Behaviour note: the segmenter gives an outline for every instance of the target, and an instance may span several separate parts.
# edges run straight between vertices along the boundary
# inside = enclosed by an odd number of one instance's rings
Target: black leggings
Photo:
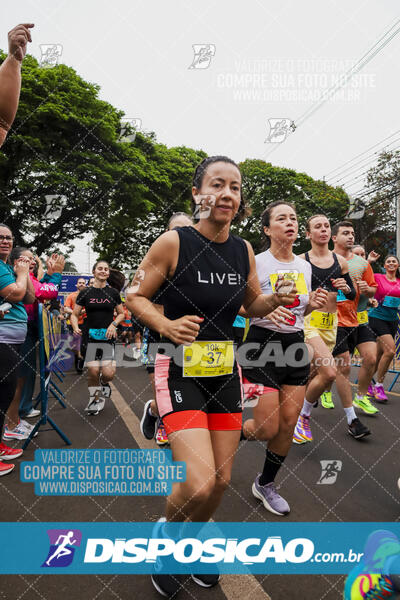
[[[0,343],[0,436],[1,436],[4,424],[5,415],[13,399],[16,390],[18,373],[20,358],[19,354],[20,344],[14,344]]]

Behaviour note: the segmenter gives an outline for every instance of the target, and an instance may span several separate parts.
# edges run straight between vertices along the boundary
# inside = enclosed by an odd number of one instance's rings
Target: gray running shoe
[[[259,482],[260,474],[259,474],[252,486],[252,492],[254,496],[263,502],[265,508],[269,511],[277,515],[282,516],[287,514],[290,512],[290,508],[285,499],[280,496],[276,490],[274,482],[269,483],[262,486]]]

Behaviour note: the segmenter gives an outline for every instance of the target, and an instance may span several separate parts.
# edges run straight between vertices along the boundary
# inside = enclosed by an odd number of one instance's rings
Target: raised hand
[[[380,258],[380,254],[376,253],[373,249],[368,255],[367,260],[370,263],[374,263]]]
[[[30,264],[30,260],[29,258],[25,256],[21,256],[16,262],[14,268],[15,275],[24,274],[28,275],[29,273]]]
[[[63,272],[65,265],[65,257],[61,254],[53,254],[52,257],[54,260],[53,268],[54,272],[61,273]]]
[[[48,275],[51,275],[56,272],[58,273],[62,273],[64,269],[65,263],[65,258],[62,254],[53,253],[46,261],[47,271]]]
[[[27,23],[18,25],[11,30],[8,34],[9,55],[13,57],[20,62],[24,59],[27,49],[27,43],[32,41],[30,30],[35,24]]]

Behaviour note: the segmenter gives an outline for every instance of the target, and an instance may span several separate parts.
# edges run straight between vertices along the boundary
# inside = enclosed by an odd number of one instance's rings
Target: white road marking
[[[272,600],[266,592],[256,578],[252,574],[246,575],[241,575],[225,575],[221,578],[220,587],[224,594],[227,600],[246,600],[255,597],[259,600]],[[125,400],[114,384],[110,383],[112,391],[111,398],[120,415],[135,441],[141,449],[153,449],[157,447],[154,441],[148,440],[143,436],[140,430],[140,421]]]

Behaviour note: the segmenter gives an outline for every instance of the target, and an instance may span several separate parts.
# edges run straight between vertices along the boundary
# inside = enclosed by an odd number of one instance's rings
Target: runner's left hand
[[[338,278],[334,279],[332,278],[331,280],[332,284],[335,288],[344,292],[350,292],[349,287],[344,278]]]
[[[364,280],[358,279],[357,282],[358,287],[361,294],[365,293],[368,289],[368,284]]]
[[[310,294],[310,299],[309,303],[312,309],[319,309],[323,307],[326,303],[328,298],[328,291],[322,288],[317,288],[317,290],[316,290]]]

